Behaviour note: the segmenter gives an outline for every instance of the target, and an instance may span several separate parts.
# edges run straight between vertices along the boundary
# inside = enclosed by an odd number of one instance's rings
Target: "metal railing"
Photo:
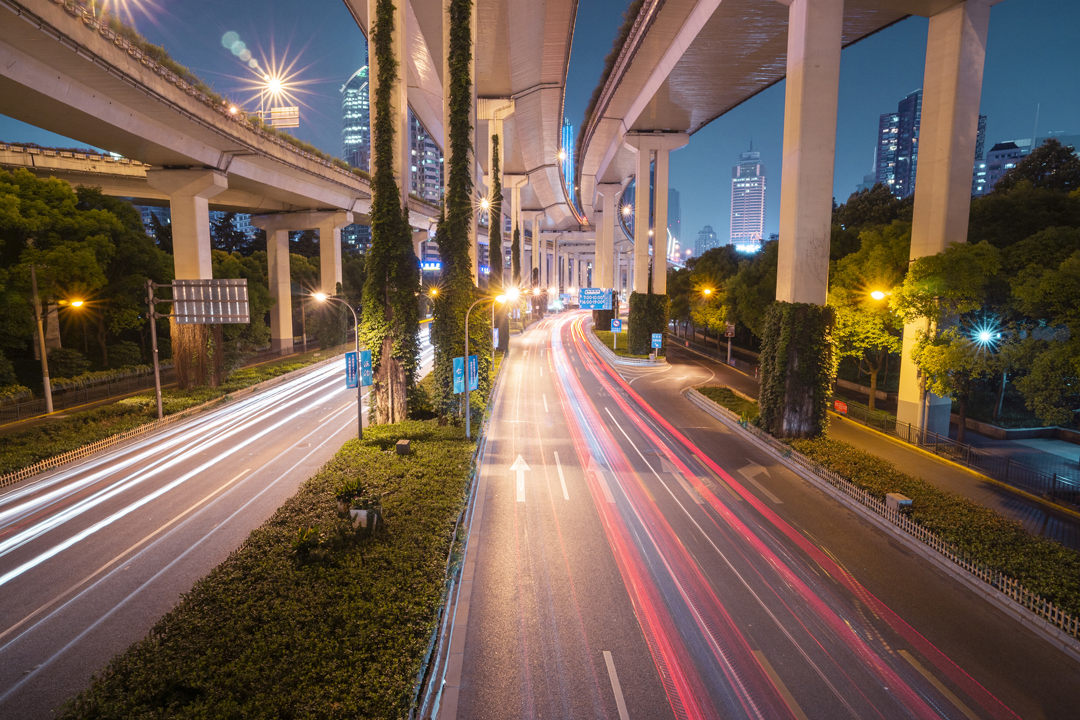
[[[669,331],[667,334],[670,341],[674,342],[676,347],[680,347],[710,358],[755,377],[756,365],[733,356],[730,363],[727,362],[726,351],[718,351],[677,334]]]
[[[996,480],[1052,501],[1080,507],[1080,473],[1044,472],[1002,455],[982,450],[931,431],[922,433],[917,426],[898,421],[893,415],[879,411],[871,411],[864,405],[846,399],[848,413],[840,413],[849,419],[877,430],[956,463],[975,470]]]
[[[146,374],[53,393],[53,412],[154,387],[154,377],[152,371]],[[0,423],[14,422],[42,415],[46,410],[44,398],[38,398],[0,406]],[[175,381],[175,371],[173,367],[162,368],[162,383],[167,384]]]

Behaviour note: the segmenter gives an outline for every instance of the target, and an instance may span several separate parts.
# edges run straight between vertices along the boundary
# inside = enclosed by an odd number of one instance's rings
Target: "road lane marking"
[[[808,720],[807,717],[786,686],[772,667],[762,652],[758,651],[753,651],[754,655],[773,683],[792,712],[798,720]]]
[[[524,473],[530,469],[523,457],[519,454],[516,460],[509,470],[516,473],[517,495],[517,502],[525,502],[525,492]]]
[[[775,504],[783,504],[783,501],[756,480],[755,476],[763,472],[767,475],[771,475],[766,467],[751,463],[740,469],[739,473],[756,487],[764,494]]]
[[[904,650],[900,650],[899,654],[910,664],[970,720],[978,720],[979,716],[975,713],[942,683],[916,660],[911,654]]]
[[[558,452],[554,452],[554,456],[557,467],[564,498],[565,500],[569,500],[567,488],[563,471],[561,465]]]
[[[608,483],[604,472],[596,461],[594,457],[590,456],[588,470],[594,474],[601,488],[606,500],[610,504],[615,504],[615,499]]]
[[[245,469],[230,480],[213,491],[165,524],[159,527],[121,552],[98,568],[51,599],[30,613],[0,634],[0,641],[46,608],[52,605],[88,581],[149,540],[174,524],[223,491],[251,470]]]
[[[545,411],[545,413],[549,412],[548,408],[548,404],[546,398],[546,394],[542,394]]]
[[[617,674],[613,661],[612,655],[610,651],[605,650],[603,653],[609,676],[613,689],[620,720],[629,720],[629,716],[619,680]]]

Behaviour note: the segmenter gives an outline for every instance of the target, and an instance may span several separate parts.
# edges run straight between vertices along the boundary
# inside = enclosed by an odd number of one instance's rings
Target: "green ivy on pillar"
[[[647,354],[651,352],[651,334],[656,333],[666,333],[670,310],[670,301],[667,295],[660,295],[649,293],[631,293],[629,301],[628,334],[628,347],[630,352],[636,354]],[[657,354],[664,355],[662,348]],[[598,328],[604,330],[610,328]]]
[[[815,437],[826,430],[828,421],[827,413],[837,365],[831,333],[836,322],[833,308],[811,304],[776,301],[767,311],[763,327],[760,363],[759,425],[775,437]]]

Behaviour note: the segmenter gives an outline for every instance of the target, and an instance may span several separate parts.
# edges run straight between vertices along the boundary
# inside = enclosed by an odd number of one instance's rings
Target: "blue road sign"
[[[499,328],[493,328],[493,347],[497,349],[499,345]]]
[[[621,333],[623,330],[623,323],[621,319],[611,319],[611,332],[616,333]]]
[[[651,333],[652,343],[652,348],[656,349],[660,349],[662,346],[662,333]]]
[[[465,361],[464,357],[455,357],[453,360],[453,393],[459,394],[464,392],[465,384]]]
[[[608,310],[612,309],[611,302],[611,290],[603,288],[580,288],[579,295],[579,305],[581,309],[596,310]]]
[[[358,360],[356,351],[346,352],[346,387],[352,389],[357,387],[358,379]]]
[[[570,293],[564,293],[560,295],[560,300],[563,306],[567,307],[571,305],[573,297]]]
[[[373,382],[371,350],[362,350],[360,353],[360,367],[361,385],[365,387],[371,386]]]
[[[469,384],[469,390],[474,391],[478,389],[478,358],[475,354],[468,356]]]

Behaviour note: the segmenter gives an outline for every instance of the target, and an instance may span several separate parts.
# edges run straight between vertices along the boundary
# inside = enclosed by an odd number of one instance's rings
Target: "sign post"
[[[654,360],[658,354],[658,350],[662,347],[662,337],[663,337],[661,333],[651,333],[651,343],[652,351],[651,355]]]
[[[622,332],[623,326],[621,319],[611,319],[611,331],[613,334],[613,349],[617,349],[617,337],[618,333]]]
[[[731,339],[735,333],[735,325],[732,323],[726,323],[725,336],[727,339],[727,364],[731,366]]]

